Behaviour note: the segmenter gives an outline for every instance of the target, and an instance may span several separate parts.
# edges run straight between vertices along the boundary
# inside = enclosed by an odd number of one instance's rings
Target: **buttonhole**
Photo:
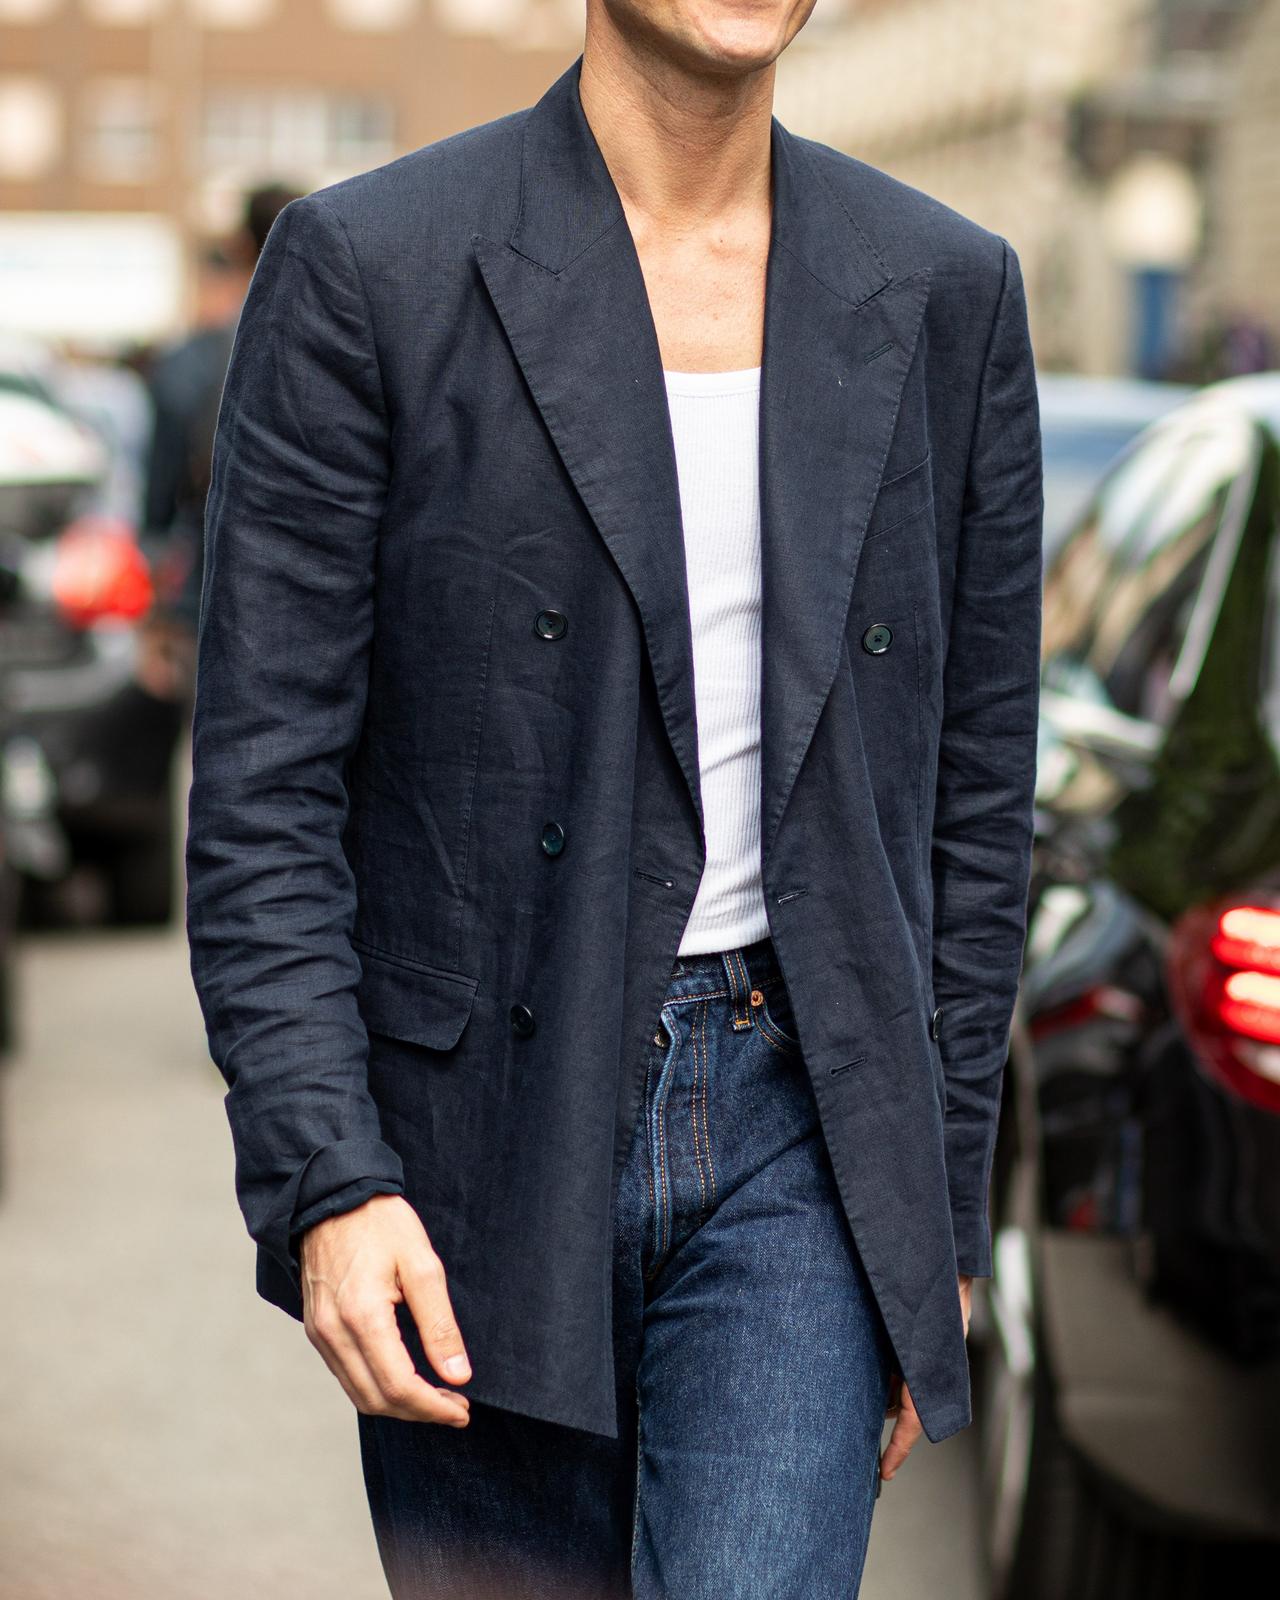
[[[895,341],[890,340],[875,349],[864,358],[864,365],[869,363],[893,348]]]
[[[777,903],[781,904],[804,895],[809,891],[803,887],[784,892],[777,897]]]
[[[669,889],[675,886],[672,880],[655,875],[637,867],[634,870],[635,875],[649,881]]]
[[[829,1075],[833,1077],[840,1075],[846,1072],[851,1068],[859,1064],[865,1059],[865,1055],[860,1055],[851,1060],[838,1065],[834,1066],[829,1069]]]

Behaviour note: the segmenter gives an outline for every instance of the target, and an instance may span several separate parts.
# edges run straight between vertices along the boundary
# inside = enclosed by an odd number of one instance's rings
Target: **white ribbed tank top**
[[[760,746],[761,580],[758,432],[760,367],[718,372],[665,371],[678,472],[692,632],[697,730],[707,852],[704,872],[678,951],[680,955],[711,952],[750,943],[768,934],[760,867]]]

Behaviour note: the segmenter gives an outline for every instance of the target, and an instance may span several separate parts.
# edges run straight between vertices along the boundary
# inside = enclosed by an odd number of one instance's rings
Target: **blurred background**
[[[1040,373],[1046,473],[1044,682],[1036,871],[992,1195],[996,1267],[974,1302],[975,1426],[937,1447],[922,1442],[878,1505],[864,1594],[871,1600],[1177,1600],[1280,1579],[1280,600],[1280,0],[824,0],[779,63],[776,110],[784,124],[876,164],[1010,238],[1022,261]],[[210,444],[235,321],[266,231],[287,199],[534,101],[582,47],[582,0],[0,0],[0,1600],[216,1600],[239,1594],[365,1600],[385,1594],[360,1481],[354,1411],[293,1322],[258,1299],[233,1189],[231,1144],[186,964],[182,864],[193,646]]]

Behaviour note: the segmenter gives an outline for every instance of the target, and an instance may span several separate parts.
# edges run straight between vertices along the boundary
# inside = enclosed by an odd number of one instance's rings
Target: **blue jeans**
[[[620,1436],[615,1440],[474,1402],[465,1430],[358,1413],[362,1461],[379,1549],[394,1600],[823,1600],[851,1600],[859,1589],[878,1481],[879,1450],[893,1364],[892,1348],[839,1200],[784,983],[769,939],[747,947],[677,960],[648,1054],[643,1110],[620,1182],[615,1216],[614,1331]]]

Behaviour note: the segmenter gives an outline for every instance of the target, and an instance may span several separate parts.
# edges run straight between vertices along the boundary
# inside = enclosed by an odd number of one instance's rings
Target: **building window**
[[[114,183],[144,182],[155,175],[159,161],[158,111],[155,86],[143,79],[103,79],[89,85],[85,93],[82,162],[86,175],[99,181]]]
[[[81,5],[92,21],[104,26],[118,27],[145,26],[157,20],[167,8],[170,0],[80,0]]]
[[[42,78],[14,75],[0,77],[0,177],[12,180],[34,180],[46,174],[57,163],[63,142],[63,123],[61,102],[53,89]]]
[[[517,50],[561,49],[568,45],[581,46],[583,23],[583,0],[432,0],[433,11],[441,27],[449,33],[501,39],[503,48]]]
[[[353,31],[392,32],[407,26],[412,20],[417,8],[417,0],[327,0],[327,8],[334,21],[340,26]]]
[[[445,30],[453,33],[498,36],[512,30],[519,31],[527,23],[530,13],[536,9],[529,0],[434,0],[434,12]]]
[[[335,169],[363,170],[392,158],[394,117],[391,103],[380,98],[309,91],[213,90],[204,102],[199,166],[205,171],[259,172],[268,170],[298,174]]]
[[[275,0],[185,0],[190,14],[199,22],[210,28],[234,30],[251,30],[262,26],[271,19],[276,9]]]
[[[52,16],[60,7],[62,0],[0,0],[0,23],[13,24],[28,24],[42,22]]]

